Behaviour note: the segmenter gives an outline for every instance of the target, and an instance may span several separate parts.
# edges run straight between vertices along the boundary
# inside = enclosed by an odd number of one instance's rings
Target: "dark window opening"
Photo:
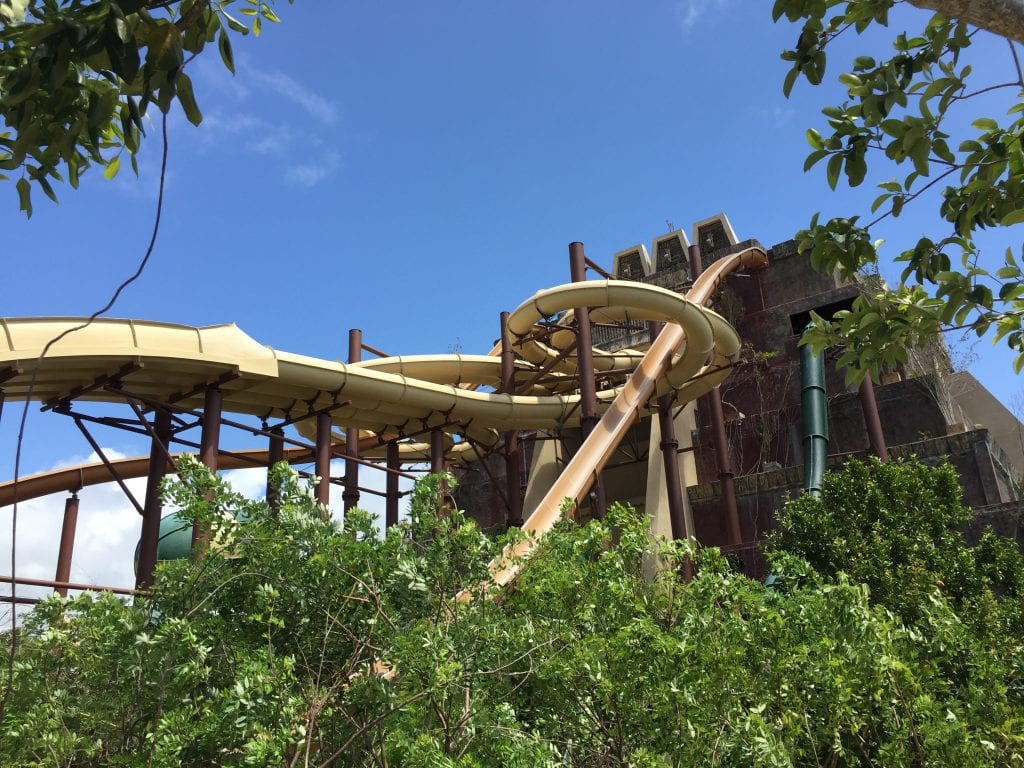
[[[824,319],[831,320],[834,314],[839,311],[851,309],[853,298],[852,297],[837,302],[817,307],[791,315],[790,317],[792,329],[794,335],[801,335],[810,321],[810,316],[812,311]]]
[[[618,264],[618,272],[617,277],[621,279],[638,280],[642,280],[645,275],[641,255],[639,251],[634,251],[619,257]]]

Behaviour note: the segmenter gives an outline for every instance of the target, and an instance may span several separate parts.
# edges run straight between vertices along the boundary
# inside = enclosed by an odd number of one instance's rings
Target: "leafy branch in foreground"
[[[1002,620],[977,621],[970,611],[985,600],[989,617],[1010,616],[1015,595],[996,599],[987,576],[965,591],[937,589],[938,581],[964,585],[958,558],[930,559],[906,620],[871,581],[874,572],[817,571],[790,550],[772,553],[777,589],[737,575],[718,552],[650,539],[647,519],[617,504],[601,522],[561,524],[547,535],[517,583],[499,599],[454,603],[452,593],[478,583],[502,542],[490,540],[455,510],[437,513],[438,477],[418,487],[411,520],[381,534],[365,512],[351,512],[343,526],[322,518],[322,509],[283,464],[276,472],[282,503],[279,513],[240,497],[192,461],[168,488],[166,500],[214,528],[216,544],[202,561],[163,563],[150,598],[128,605],[108,595],[46,600],[27,618],[14,669],[13,699],[0,722],[0,754],[17,766],[237,766],[618,766],[1019,765],[1024,758],[1021,633]],[[922,503],[922,516],[959,489],[925,470],[903,502]],[[878,569],[902,564],[898,537],[866,543],[879,551]],[[814,511],[800,529],[825,534],[836,519]],[[1001,549],[1005,573],[1020,573],[1020,554]],[[916,535],[942,538],[955,513]],[[391,681],[373,675],[379,659],[399,671]],[[655,553],[664,566],[652,580],[643,567]],[[698,566],[692,583],[681,577],[685,557]],[[915,573],[920,550],[911,549],[906,566]]]
[[[33,184],[56,202],[54,183],[65,183],[77,189],[81,175],[94,165],[101,165],[108,180],[117,174],[125,154],[135,171],[150,104],[166,114],[177,100],[189,121],[197,126],[203,119],[186,66],[214,42],[227,69],[235,72],[231,34],[260,34],[263,22],[279,21],[271,5],[263,0],[94,0],[0,0],[0,180],[15,174],[21,209],[31,216]],[[235,8],[244,21],[230,15]]]
[[[886,365],[906,362],[906,351],[944,330],[964,327],[1005,342],[1016,352],[1015,371],[1024,366],[1024,274],[1012,249],[1020,242],[1005,232],[1005,253],[997,260],[983,254],[977,240],[982,230],[992,230],[987,240],[997,240],[1006,229],[1024,223],[1024,80],[1017,43],[1009,40],[998,41],[954,18],[938,14],[927,20],[919,34],[897,33],[888,57],[858,56],[838,80],[846,87],[848,101],[823,109],[829,131],[807,130],[810,147],[804,170],[823,162],[827,182],[834,190],[842,177],[851,188],[863,184],[870,170],[897,170],[898,176],[881,182],[869,216],[861,214],[821,221],[819,214],[797,235],[800,250],[808,254],[815,268],[852,277],[878,263],[880,242],[872,239],[871,229],[887,218],[898,218],[908,205],[935,206],[936,230],[905,245],[895,260],[905,265],[898,286],[859,297],[851,309],[828,320],[817,317],[807,341],[818,350],[837,343],[847,347],[843,360],[855,382]],[[776,0],[772,16],[803,24],[796,46],[782,55],[793,64],[783,84],[786,96],[800,77],[817,86],[825,77],[829,45],[841,34],[887,24],[895,0]],[[1002,48],[1004,64],[996,79],[980,82],[966,59],[969,47],[979,43]],[[1003,111],[1003,120],[977,114],[979,109]]]

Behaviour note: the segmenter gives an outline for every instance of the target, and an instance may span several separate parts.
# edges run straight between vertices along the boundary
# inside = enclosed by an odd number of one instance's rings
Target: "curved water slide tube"
[[[718,315],[706,309],[725,276],[740,268],[763,268],[767,266],[767,255],[760,247],[752,247],[720,260],[704,271],[687,294],[687,314],[669,321],[639,362],[624,386],[620,388],[597,424],[522,526],[527,536],[508,548],[489,565],[492,584],[481,585],[483,590],[505,586],[517,577],[526,557],[535,549],[542,536],[560,519],[567,499],[579,505],[627,432],[651,398],[675,389],[678,403],[689,402],[711,390],[726,378],[739,357],[741,342],[735,330]],[[458,601],[472,599],[472,593],[465,592],[457,596]]]
[[[729,324],[706,306],[724,275],[741,267],[763,266],[766,256],[760,248],[752,248],[717,261],[699,279],[686,297],[649,285],[624,281],[589,281],[539,291],[509,315],[508,337],[520,359],[516,364],[522,381],[547,367],[546,375],[526,393],[512,395],[479,389],[500,384],[501,366],[494,349],[491,355],[444,355],[388,357],[349,364],[278,351],[259,344],[232,324],[199,328],[147,321],[100,319],[56,343],[40,363],[32,399],[46,403],[73,394],[80,400],[120,402],[124,394],[92,384],[119,371],[131,370],[122,380],[123,393],[166,402],[182,392],[198,392],[174,403],[181,408],[200,409],[204,397],[196,385],[230,378],[221,385],[224,410],[264,418],[285,417],[335,406],[329,414],[335,427],[361,429],[360,455],[372,459],[382,443],[399,435],[437,428],[451,436],[446,445],[449,460],[473,460],[504,431],[528,429],[554,430],[580,424],[580,396],[575,390],[576,356],[565,352],[572,341],[564,326],[573,307],[590,306],[595,321],[656,320],[667,324],[649,350],[595,351],[595,367],[609,387],[597,393],[602,420],[523,527],[539,537],[556,522],[565,497],[579,502],[649,398],[675,390],[683,403],[705,393],[725,378],[739,351],[739,339]],[[0,371],[6,400],[25,400],[32,373],[46,342],[81,321],[66,318],[0,319]],[[19,481],[19,500],[112,479],[104,466],[62,469]],[[119,460],[122,477],[145,476],[147,460]],[[424,443],[400,442],[404,460],[422,460],[428,455]],[[491,565],[497,584],[507,583],[516,573],[510,559]],[[0,506],[11,501],[12,482],[0,484]],[[533,545],[526,539],[508,558],[524,555]],[[252,451],[250,459],[265,459],[265,451]],[[296,449],[296,460],[308,455],[308,449]],[[231,466],[226,455],[221,467]]]

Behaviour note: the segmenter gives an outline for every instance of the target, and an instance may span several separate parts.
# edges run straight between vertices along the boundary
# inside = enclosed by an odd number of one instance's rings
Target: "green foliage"
[[[644,518],[621,506],[583,527],[565,521],[548,534],[514,586],[497,600],[453,601],[455,591],[476,586],[499,547],[456,511],[438,504],[440,477],[417,487],[410,522],[379,534],[363,512],[352,512],[341,527],[322,518],[321,509],[284,466],[276,471],[282,502],[279,514],[235,496],[193,462],[167,493],[191,516],[213,527],[215,543],[203,561],[163,564],[150,599],[129,606],[110,596],[47,600],[28,618],[14,666],[13,696],[0,723],[0,752],[11,765],[186,765],[621,766],[1018,765],[1024,760],[1019,693],[1012,672],[1020,651],[1020,634],[978,635],[941,592],[929,593],[912,627],[869,599],[867,588],[843,577],[827,580],[794,554],[776,553],[773,566],[784,588],[772,590],[733,572],[717,550],[694,551],[683,542],[653,544]],[[643,564],[656,552],[665,566],[653,580],[645,577]],[[689,585],[680,576],[686,556],[695,562],[698,574]]]
[[[822,221],[817,213],[796,238],[816,269],[849,277],[878,262],[881,242],[872,240],[870,229],[888,217],[899,218],[905,207],[934,188],[936,232],[904,245],[896,260],[905,264],[899,286],[859,298],[850,311],[838,313],[830,322],[819,318],[807,340],[817,350],[840,342],[848,347],[842,363],[850,367],[851,379],[856,381],[888,364],[905,362],[905,350],[933,337],[938,329],[969,326],[981,336],[990,331],[1017,352],[1015,371],[1024,366],[1024,277],[1010,247],[997,263],[983,258],[975,239],[981,230],[1007,228],[1024,221],[1024,78],[1015,44],[1007,42],[1004,78],[979,83],[970,65],[961,62],[975,37],[967,25],[939,14],[927,21],[919,35],[897,34],[889,57],[858,56],[838,79],[847,91],[848,101],[822,109],[829,127],[825,133],[809,128],[806,170],[824,161],[827,182],[834,190],[843,176],[850,188],[864,183],[870,167],[884,175],[895,170],[899,176],[877,183],[880,193],[869,210],[874,219],[865,224],[859,214]],[[797,46],[782,55],[792,65],[783,85],[787,97],[799,77],[816,86],[824,80],[829,44],[851,28],[858,34],[873,26],[886,25],[894,0],[776,0],[772,17],[802,24]],[[980,96],[990,101],[1004,95],[1003,120],[969,113]],[[953,138],[949,126],[966,117],[972,128]]]
[[[21,209],[31,216],[33,183],[55,202],[54,181],[77,187],[81,176],[91,165],[101,165],[108,180],[116,176],[125,152],[137,173],[136,155],[144,135],[146,111],[152,103],[165,115],[177,99],[189,121],[197,126],[203,119],[185,66],[215,41],[226,68],[235,71],[230,34],[260,34],[263,21],[278,21],[271,5],[261,0],[0,0],[0,157],[0,179],[9,178],[4,172],[15,172]],[[248,24],[230,15],[236,5]]]
[[[1021,610],[1024,605],[1024,560],[1013,543],[986,531],[975,548],[967,547],[962,532],[972,513],[963,505],[956,470],[947,463],[932,468],[916,462],[892,461],[885,464],[873,458],[869,462],[848,461],[841,472],[826,474],[820,498],[804,495],[789,502],[778,515],[778,527],[769,539],[773,547],[806,560],[818,572],[828,575],[845,574],[850,580],[868,587],[872,601],[887,608],[909,625],[916,625],[930,612],[933,598],[938,593],[977,633],[992,637],[1024,631]]]

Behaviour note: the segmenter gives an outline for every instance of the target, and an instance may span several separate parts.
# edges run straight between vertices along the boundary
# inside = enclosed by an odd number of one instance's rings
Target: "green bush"
[[[26,621],[13,665],[13,680],[0,723],[0,753],[6,766],[151,766],[660,766],[1017,765],[1022,762],[1021,707],[1013,686],[1021,636],[977,633],[942,590],[926,591],[908,626],[851,578],[821,574],[791,552],[771,555],[784,589],[773,590],[733,572],[718,552],[650,540],[646,519],[617,504],[601,522],[560,524],[545,539],[513,587],[494,598],[456,604],[451,595],[480,583],[498,546],[456,511],[437,513],[437,477],[417,487],[410,523],[379,533],[364,512],[350,513],[342,527],[321,518],[321,509],[292,475],[280,470],[281,512],[237,497],[192,462],[167,493],[187,514],[212,526],[219,542],[202,561],[162,564],[151,597],[128,605],[108,595],[46,600]],[[655,550],[666,567],[651,581],[641,565]],[[679,575],[684,556],[694,560],[698,573],[690,584]]]

